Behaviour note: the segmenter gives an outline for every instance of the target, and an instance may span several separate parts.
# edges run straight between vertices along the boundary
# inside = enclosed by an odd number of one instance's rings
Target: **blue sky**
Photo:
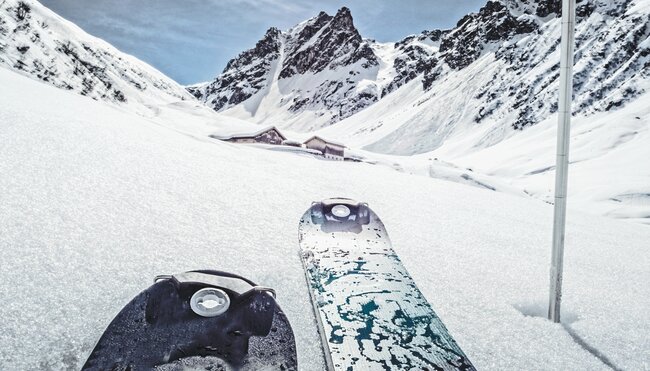
[[[242,51],[253,47],[269,27],[274,26],[284,30],[306,19],[313,17],[323,10],[332,15],[343,5],[350,8],[356,25],[363,37],[384,41],[396,41],[408,35],[429,29],[453,27],[460,18],[467,13],[476,11],[488,0],[402,0],[396,1],[366,0],[325,0],[319,1],[295,0],[291,1],[273,0],[95,0],[91,1],[73,0],[40,0],[43,4],[78,25],[91,34],[106,40],[124,52],[134,55],[152,65],[182,84],[188,84],[212,79],[222,71],[228,61]]]

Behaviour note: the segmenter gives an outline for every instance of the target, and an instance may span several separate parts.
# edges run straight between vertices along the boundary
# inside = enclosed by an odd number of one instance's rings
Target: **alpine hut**
[[[305,148],[320,151],[325,158],[335,160],[344,160],[344,153],[345,145],[337,142],[325,139],[321,137],[315,135],[305,141],[304,144]]]
[[[279,145],[288,139],[274,126],[272,126],[250,133],[233,134],[227,136],[211,135],[212,138],[235,143],[263,143],[268,144]]]

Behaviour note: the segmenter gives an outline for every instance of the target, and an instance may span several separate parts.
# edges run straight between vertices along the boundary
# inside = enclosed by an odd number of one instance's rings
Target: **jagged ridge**
[[[499,120],[513,129],[521,129],[539,122],[557,110],[556,81],[559,75],[558,63],[560,0],[525,1],[492,0],[477,12],[465,16],[451,30],[433,30],[410,36],[393,44],[382,44],[363,39],[354,26],[348,8],[342,8],[334,17],[322,12],[315,17],[279,34],[282,50],[272,56],[282,56],[280,73],[273,77],[270,66],[243,76],[246,68],[233,68],[233,61],[220,77],[192,92],[217,110],[262,123],[271,123],[302,130],[310,130],[337,122],[363,110],[415,80],[421,88],[423,96],[446,85],[445,81],[457,75],[490,77],[463,82],[463,96],[470,96],[471,100],[457,99],[455,104],[463,103],[462,107],[445,106],[447,112],[463,111],[463,117],[456,118],[467,125]],[[613,109],[641,94],[645,90],[638,82],[648,78],[648,47],[644,43],[650,33],[647,7],[639,6],[640,11],[628,12],[636,4],[630,0],[612,3],[593,0],[581,0],[577,8],[577,38],[575,78],[575,114],[584,114]],[[268,98],[263,108],[248,111],[237,108],[248,99],[260,99],[275,83],[280,93]],[[238,94],[239,86],[252,86],[243,97]],[[233,74],[240,77],[237,84],[229,79]],[[448,127],[445,132],[449,134],[455,130]],[[235,60],[242,61],[243,54]],[[441,110],[433,105],[431,110]]]
[[[318,120],[332,123],[349,116],[379,100],[380,92],[376,85],[360,86],[360,81],[375,73],[380,63],[372,49],[370,42],[363,40],[355,26],[349,9],[343,7],[333,17],[323,12],[285,32],[272,28],[254,48],[244,52],[229,62],[223,72],[213,81],[188,88],[193,95],[218,111],[227,110],[257,95],[257,99],[263,99],[263,94],[268,94],[272,84],[282,85],[281,94],[274,103],[289,115],[311,114]],[[255,106],[242,116],[253,115],[258,106]],[[299,80],[308,75],[309,84],[301,84]],[[315,129],[319,126],[303,125],[305,129]],[[280,57],[279,68],[272,64]]]

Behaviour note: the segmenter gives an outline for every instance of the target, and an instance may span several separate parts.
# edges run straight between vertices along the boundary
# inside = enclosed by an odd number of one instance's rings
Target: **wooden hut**
[[[252,133],[245,133],[223,136],[211,135],[213,138],[230,142],[239,143],[261,143],[279,145],[288,139],[274,126],[271,126]]]
[[[344,151],[345,145],[334,141],[328,140],[318,136],[312,136],[311,138],[307,139],[304,143],[305,148],[310,149],[317,150],[321,152],[325,158],[336,160],[344,160]]]

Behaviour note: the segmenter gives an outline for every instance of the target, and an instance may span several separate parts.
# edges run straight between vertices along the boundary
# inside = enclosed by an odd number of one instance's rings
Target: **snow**
[[[617,111],[584,117],[575,117],[572,121],[572,134],[570,159],[569,202],[571,207],[597,214],[650,224],[650,169],[642,160],[650,156],[650,149],[647,145],[650,133],[650,108],[647,104],[650,95],[646,94]],[[450,140],[436,150],[422,155],[405,157],[383,156],[368,153],[365,157],[386,158],[413,173],[426,175],[427,171],[433,176],[463,182],[459,178],[466,169],[470,169],[472,177],[499,190],[514,194],[524,193],[548,202],[553,202],[553,190],[557,125],[557,117],[555,115],[537,125],[486,148],[472,148],[472,143],[485,133],[477,130]],[[432,157],[444,160],[431,163]],[[445,165],[439,170],[433,169],[434,166]]]
[[[505,66],[490,55],[484,55],[471,66],[457,73],[451,73],[437,82],[437,88],[424,92],[419,81],[413,80],[370,107],[317,133],[343,142],[349,147],[363,148],[370,158],[387,159],[397,167],[416,173],[465,183],[464,179],[457,169],[473,169],[472,177],[499,190],[508,190],[512,194],[528,194],[547,202],[553,202],[553,184],[557,127],[557,115],[553,114],[534,126],[518,131],[511,128],[508,123],[516,121],[516,115],[510,113],[498,119],[487,119],[479,124],[474,122],[472,107],[478,103],[474,98],[476,89]],[[643,162],[650,157],[650,111],[647,78],[638,84],[644,92],[612,111],[576,114],[572,122],[571,158],[569,188],[569,202],[572,206],[588,212],[650,224],[650,167]],[[431,158],[443,159],[449,166],[438,171],[431,170]],[[540,71],[551,68],[556,58],[551,56],[538,65]],[[537,74],[518,77],[512,84],[524,83]],[[410,156],[380,156],[371,152],[394,153]],[[584,58],[576,63],[576,70],[585,69]],[[548,26],[558,29],[548,33],[559,31],[559,21]],[[489,110],[494,101],[481,106]],[[557,96],[550,95],[549,100],[557,101]],[[622,94],[620,89],[611,95]],[[509,102],[505,107],[513,106],[514,102]]]
[[[381,86],[391,82],[395,76],[396,72],[393,68],[393,62],[398,54],[400,52],[394,47],[395,43],[389,42],[390,43],[368,42],[379,61],[380,65],[377,75],[377,83]]]
[[[569,175],[569,204],[594,213],[633,220],[650,225],[650,168],[642,160],[650,157],[650,148],[647,144],[650,139],[650,108],[647,104],[650,94],[646,94],[623,109],[611,113],[575,118],[572,123],[572,133]],[[453,150],[446,152],[442,149],[433,153],[460,166],[470,166],[479,173],[489,174],[505,180],[516,188],[523,189],[541,199],[552,201],[553,194],[554,164],[555,143],[557,132],[557,119],[555,115],[520,135],[514,136],[492,147],[469,154],[452,154]]]
[[[521,15],[523,11],[530,12],[534,4],[505,3],[520,20],[531,20],[540,27],[536,31],[513,36],[502,34],[498,41],[481,40],[477,48],[482,56],[466,67],[459,70],[442,63],[426,92],[415,91],[422,82],[422,74],[416,78],[417,82],[403,85],[362,111],[323,129],[322,133],[370,151],[393,154],[406,155],[429,153],[442,147],[458,146],[460,141],[464,141],[462,151],[470,152],[496,144],[513,136],[523,135],[513,127],[531,126],[552,117],[557,108],[557,84],[561,23],[559,18],[553,17],[540,18],[530,14]],[[593,6],[593,13],[578,18],[576,40],[575,93],[574,112],[583,117],[616,110],[641,97],[649,89],[646,64],[648,60],[646,52],[648,32],[643,26],[648,17],[649,0],[626,3],[593,1],[583,6]],[[388,45],[374,44],[373,49],[381,61],[381,69],[376,80],[380,87],[390,74],[383,68],[406,56]],[[467,21],[466,26],[470,29],[457,28],[443,38],[449,41],[504,20],[498,16],[492,18],[487,12],[483,17]],[[427,52],[442,60],[448,56],[449,51],[437,52],[437,46],[430,46]],[[406,45],[424,47],[424,44],[411,40]]]
[[[601,361],[580,346],[563,327],[543,319],[548,293],[552,207],[542,201],[396,171],[388,167],[362,163],[320,161],[311,157],[211,140],[204,134],[213,127],[227,127],[231,121],[218,115],[194,114],[190,103],[161,106],[159,115],[147,118],[31,80],[0,67],[0,174],[0,248],[3,252],[0,268],[0,319],[0,369],[50,369],[79,368],[111,319],[133,296],[150,285],[154,276],[207,267],[242,274],[261,284],[277,288],[278,297],[296,332],[300,368],[308,371],[324,368],[297,247],[297,221],[311,201],[343,195],[368,202],[385,222],[395,249],[421,290],[476,367],[483,370],[560,369],[608,369]],[[650,252],[647,247],[650,236],[648,226],[585,214],[570,207],[567,227],[563,311],[564,325],[621,369],[648,369],[650,321]],[[540,125],[539,136],[551,135]],[[643,171],[643,162],[634,165]]]
[[[145,115],[151,115],[149,106],[175,102],[181,100],[195,101],[193,97],[180,85],[151,66],[130,55],[121,52],[103,40],[90,35],[71,22],[64,19],[35,0],[22,1],[31,9],[21,21],[15,15],[15,10],[20,2],[16,0],[5,0],[0,3],[0,65],[13,69],[24,75],[36,77],[53,85],[80,93],[96,99],[111,102],[125,109]]]
[[[333,114],[326,104],[315,110],[311,109],[300,110],[295,112],[289,109],[296,99],[304,99],[303,93],[313,90],[313,86],[327,86],[328,83],[349,80],[355,82],[355,85],[348,88],[356,93],[360,93],[366,90],[376,90],[375,80],[376,69],[363,69],[359,66],[364,62],[360,62],[333,70],[327,69],[317,73],[307,72],[303,74],[281,79],[278,78],[284,59],[285,48],[283,43],[279,58],[273,62],[266,86],[250,98],[241,104],[225,109],[222,113],[227,116],[263,125],[274,125],[284,129],[308,133],[323,126],[332,119]],[[331,87],[332,91],[320,91],[322,98],[333,104],[339,101],[350,99],[349,94]],[[352,77],[350,72],[356,70],[361,71]]]
[[[214,134],[210,136],[216,139],[223,140],[227,140],[231,139],[235,137],[240,137],[244,136],[249,137],[254,137],[263,133],[269,130],[273,129],[278,130],[274,126],[262,127],[261,130],[258,126],[255,131],[240,131],[231,133],[227,135],[219,134]]]

